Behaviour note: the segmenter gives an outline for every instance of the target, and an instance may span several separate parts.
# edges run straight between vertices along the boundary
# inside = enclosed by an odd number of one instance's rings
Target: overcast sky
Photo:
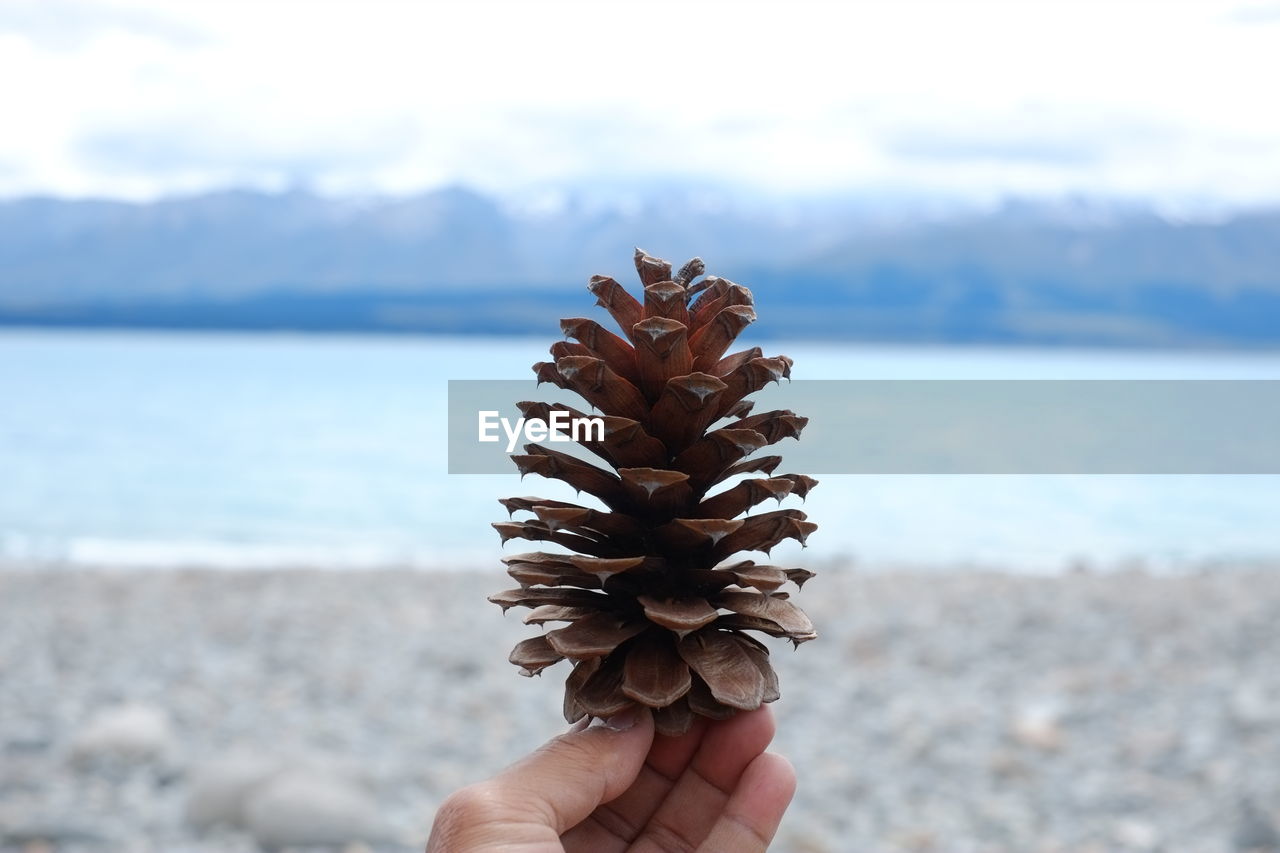
[[[803,194],[850,190],[972,196],[1084,193],[1179,201],[1280,202],[1280,3],[1124,0],[808,3],[442,2],[71,2],[0,0],[0,195],[46,194],[145,197],[225,186],[308,187],[328,192],[408,192],[458,182],[497,192],[526,194],[560,186],[628,186],[668,180]]]

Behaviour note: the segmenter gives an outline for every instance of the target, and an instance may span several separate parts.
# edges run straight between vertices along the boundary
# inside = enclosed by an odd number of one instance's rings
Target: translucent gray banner
[[[784,455],[783,471],[825,474],[1280,474],[1280,380],[799,380],[771,386],[753,395],[756,413],[785,408],[810,419],[799,442],[789,439],[759,452]],[[572,392],[528,381],[453,380],[449,382],[448,429],[450,474],[512,474],[508,451],[520,454],[529,434],[516,401],[564,402],[588,415],[598,414]],[[537,442],[587,459],[593,456],[575,444],[546,437]]]

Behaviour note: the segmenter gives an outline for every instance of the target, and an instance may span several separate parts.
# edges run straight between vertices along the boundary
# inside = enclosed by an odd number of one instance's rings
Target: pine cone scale
[[[576,702],[586,713],[599,718],[608,718],[631,706],[635,701],[622,691],[623,671],[624,662],[622,656],[612,655],[602,660],[598,669],[589,677],[578,691],[576,697]]]
[[[599,612],[578,619],[566,627],[550,631],[545,636],[551,648],[563,656],[578,659],[607,655],[627,640],[645,630],[646,626],[642,620],[620,618],[611,613]]]
[[[681,639],[678,646],[680,656],[697,675],[707,684],[714,699],[724,705],[740,710],[752,710],[762,704],[765,691],[765,679],[760,669],[746,651],[739,637],[735,633],[713,630],[695,632]]]
[[[626,656],[621,690],[628,697],[648,707],[659,708],[671,705],[688,693],[693,681],[690,670],[678,653],[670,634],[658,631],[649,631],[640,638]]]
[[[676,633],[678,637],[705,626],[718,619],[718,612],[705,598],[695,597],[680,599],[662,599],[648,595],[640,595],[637,600],[642,607],[646,618],[655,624]]]

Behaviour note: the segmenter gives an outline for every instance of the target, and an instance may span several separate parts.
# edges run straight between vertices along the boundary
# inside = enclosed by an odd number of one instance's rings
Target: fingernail
[[[627,731],[636,724],[638,716],[638,708],[633,705],[626,709],[606,719],[597,719],[592,722],[591,727],[601,727],[616,731]]]
[[[570,726],[569,733],[575,733],[586,729],[591,721],[591,717],[584,716]]]

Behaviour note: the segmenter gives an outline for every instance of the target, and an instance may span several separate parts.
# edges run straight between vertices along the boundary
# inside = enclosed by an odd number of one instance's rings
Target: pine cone
[[[582,436],[579,443],[608,463],[612,471],[533,443],[513,458],[521,472],[556,478],[599,499],[602,509],[531,497],[501,500],[511,514],[528,513],[533,517],[494,524],[505,542],[513,538],[552,542],[574,553],[525,553],[503,560],[520,587],[489,597],[503,608],[529,607],[526,624],[570,623],[517,644],[509,659],[530,676],[567,657],[574,666],[566,681],[564,713],[571,723],[587,715],[606,718],[636,703],[653,709],[658,732],[670,735],[686,732],[695,714],[719,720],[779,698],[778,682],[765,646],[748,631],[787,638],[797,645],[816,636],[810,620],[778,589],[788,582],[801,586],[813,573],[744,561],[724,563],[739,550],[768,551],[787,537],[802,542],[816,528],[800,510],[783,509],[737,518],[768,498],[805,497],[817,481],[803,474],[772,475],[781,457],[745,458],[763,447],[800,434],[808,420],[784,409],[751,416],[750,394],[790,374],[792,361],[784,356],[765,358],[758,347],[725,356],[737,335],[756,318],[749,289],[714,276],[692,283],[705,270],[701,259],[690,260],[673,278],[671,264],[636,250],[635,263],[645,290],[642,304],[610,277],[594,276],[588,286],[621,327],[623,338],[585,317],[561,321],[567,340],[550,347],[555,361],[533,365],[538,378],[575,392],[603,414],[603,436]],[[575,418],[591,416],[561,404],[519,402],[524,417],[550,422],[553,411]],[[730,478],[736,485],[708,494]]]

